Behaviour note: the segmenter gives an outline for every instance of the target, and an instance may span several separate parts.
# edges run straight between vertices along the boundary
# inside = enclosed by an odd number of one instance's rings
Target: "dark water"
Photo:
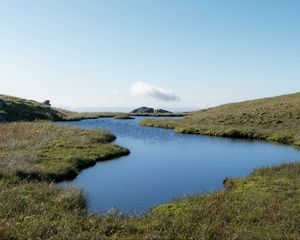
[[[115,143],[130,149],[131,155],[112,160],[98,163],[93,167],[84,170],[73,180],[60,183],[61,186],[66,184],[82,188],[87,195],[89,212],[105,212],[112,208],[127,212],[134,211],[138,213],[147,210],[156,205],[189,194],[212,191],[221,189],[223,179],[228,176],[243,177],[250,173],[254,168],[298,160],[300,160],[300,152],[291,147],[256,141],[250,141],[193,135],[177,134],[170,130],[164,129],[144,127],[138,124],[139,118],[132,120],[103,119],[87,120],[76,122],[61,123],[87,128],[103,128],[113,132],[118,138]]]

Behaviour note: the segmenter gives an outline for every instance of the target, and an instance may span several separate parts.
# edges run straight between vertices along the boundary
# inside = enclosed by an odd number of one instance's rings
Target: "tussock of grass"
[[[270,98],[261,99],[237,103],[223,105],[216,107],[195,112],[181,120],[167,119],[145,119],[141,121],[141,125],[156,127],[169,128],[173,129],[177,132],[184,133],[190,133],[217,136],[253,139],[259,139],[300,146],[300,93],[293,94]]]
[[[109,159],[129,153],[128,150],[109,143],[115,139],[115,136],[103,130],[85,130],[73,127],[59,126],[49,122],[19,122],[15,123],[10,123],[0,124],[0,175],[5,176],[18,176],[24,178],[29,178],[54,180],[75,177],[79,169],[95,164],[97,161]]]

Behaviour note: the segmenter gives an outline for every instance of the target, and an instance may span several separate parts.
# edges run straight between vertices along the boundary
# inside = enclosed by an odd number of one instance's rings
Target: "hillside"
[[[3,95],[0,94],[0,122],[7,121],[11,122],[12,121],[27,121],[40,120],[63,121],[67,121],[85,119],[95,118],[102,117],[113,117],[116,113],[80,113],[51,107],[33,100],[29,100],[11,96]]]
[[[236,103],[227,104],[195,112],[181,120],[167,119],[146,119],[141,121],[141,124],[146,126],[171,128],[178,132],[185,133],[191,133],[216,136],[244,138],[255,139],[261,139],[300,146],[300,91],[298,93],[268,98],[259,99]]]
[[[39,119],[42,120],[59,120],[62,118],[62,114],[58,111],[48,106],[32,100],[28,100],[20,98],[9,96],[4,95],[0,95],[0,107],[1,115],[0,119],[10,121],[15,121],[26,120],[30,121]]]

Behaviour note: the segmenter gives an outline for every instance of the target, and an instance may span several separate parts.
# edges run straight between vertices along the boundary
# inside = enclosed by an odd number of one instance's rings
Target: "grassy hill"
[[[112,117],[117,113],[80,113],[51,107],[33,100],[29,100],[11,96],[1,95],[0,93],[0,122],[7,121],[27,121],[40,120],[63,121],[71,121],[75,120],[96,118],[103,117]]]
[[[2,120],[13,121],[27,120],[30,121],[39,119],[42,120],[58,120],[62,119],[62,113],[48,106],[32,100],[28,100],[20,98],[10,96],[0,95],[0,110],[3,116]]]
[[[141,122],[142,125],[156,127],[171,128],[178,132],[185,133],[190,133],[217,136],[242,138],[257,139],[261,139],[300,146],[300,91],[298,93],[269,98],[265,98],[237,103],[226,104],[220,106],[199,111],[193,113],[181,120],[167,119],[146,119]]]

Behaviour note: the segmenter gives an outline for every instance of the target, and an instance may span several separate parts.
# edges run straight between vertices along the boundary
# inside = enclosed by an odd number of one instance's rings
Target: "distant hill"
[[[236,103],[232,103],[198,111],[192,113],[182,120],[142,120],[143,125],[158,127],[172,128],[179,132],[232,137],[259,139],[264,139],[286,143],[292,143],[300,146],[300,91],[298,93],[254,100]]]

